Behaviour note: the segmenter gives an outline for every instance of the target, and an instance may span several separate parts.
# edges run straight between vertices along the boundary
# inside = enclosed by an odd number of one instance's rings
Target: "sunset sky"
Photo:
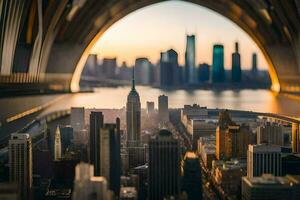
[[[184,63],[184,57],[186,41],[186,34],[196,34],[196,49],[197,63],[205,62],[211,64],[212,62],[212,47],[214,43],[220,43],[224,45],[225,57],[225,68],[231,68],[231,54],[234,49],[234,42],[238,40],[240,47],[242,69],[249,69],[251,66],[251,56],[252,52],[258,53],[258,65],[260,69],[267,69],[267,64],[261,52],[252,40],[242,29],[226,18],[213,11],[195,4],[179,1],[166,1],[168,2],[159,3],[148,6],[131,13],[112,25],[102,36],[96,44],[91,53],[99,54],[99,58],[108,57],[117,57],[119,65],[124,61],[129,65],[133,65],[136,57],[148,57],[152,63],[156,63],[159,59],[161,51],[165,51],[172,48],[178,52],[180,65]]]

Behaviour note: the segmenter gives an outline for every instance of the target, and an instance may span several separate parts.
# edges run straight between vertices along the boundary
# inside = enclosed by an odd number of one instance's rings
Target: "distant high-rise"
[[[54,141],[54,160],[58,160],[60,159],[62,155],[62,151],[61,136],[60,129],[58,125],[55,132]]]
[[[109,184],[109,188],[113,191],[115,195],[119,196],[120,188],[120,177],[121,169],[120,146],[120,132],[119,128],[120,124],[119,118],[117,118],[116,123],[117,124],[104,124],[103,128],[101,128],[100,133],[101,131],[100,138],[101,143],[100,146],[100,175],[105,177],[108,180]]]
[[[201,64],[200,64],[198,68],[198,78],[199,82],[204,82],[209,81],[210,71],[210,65],[209,65],[205,63]]]
[[[239,47],[237,41],[235,44],[235,51],[236,52],[232,53],[232,75],[231,73],[232,82],[240,82],[242,78],[241,63],[241,61],[239,51]]]
[[[150,101],[147,101],[147,113],[148,115],[154,113],[154,108],[155,110],[154,106],[154,102]]]
[[[169,121],[169,117],[168,104],[168,96],[162,95],[161,94],[158,98],[158,110],[159,120],[164,123]]]
[[[219,160],[225,158],[225,136],[228,126],[232,126],[236,125],[231,119],[227,110],[226,110],[219,113],[218,125],[216,129],[216,158]]]
[[[212,73],[212,82],[224,82],[225,80],[224,60],[224,46],[220,44],[215,44],[213,47],[213,56]]]
[[[133,143],[131,142],[135,143],[140,141],[141,125],[141,107],[140,98],[138,93],[135,88],[134,69],[133,67],[132,82],[132,87],[130,92],[127,98],[126,111],[126,116],[127,134],[127,138],[128,144]]]
[[[32,144],[31,137],[29,134],[21,133],[13,133],[10,138],[8,147],[9,149],[9,173],[10,181],[13,182],[17,182],[18,184],[22,199],[30,199],[30,195],[32,186]]]
[[[182,186],[181,190],[186,192],[188,197],[187,199],[190,200],[201,200],[202,198],[202,183],[201,178],[202,180],[201,174],[201,170],[199,158],[194,152],[187,152],[184,157],[182,164],[182,177],[183,175],[182,182]]]
[[[85,163],[78,163],[75,170],[76,174],[75,173],[74,189],[72,197],[73,200],[110,200],[111,198],[111,193],[108,189],[107,180],[103,177],[98,176],[94,176],[94,172],[93,165],[92,165]]]
[[[176,51],[172,49],[169,50],[165,52],[161,52],[160,65],[160,86],[163,87],[167,87],[174,86],[179,84],[180,77],[178,63],[178,55]]]
[[[60,126],[61,139],[62,147],[62,152],[66,152],[64,151],[72,144],[73,136],[73,128],[69,125],[67,126]]]
[[[281,148],[280,146],[264,144],[260,144],[258,145],[249,145],[248,149],[247,162],[247,176],[251,178],[251,177],[260,176],[263,174],[272,174],[276,176],[280,176],[282,172],[281,155]]]
[[[167,130],[161,130],[158,135],[155,139],[151,139],[149,143],[149,178],[149,200],[163,200],[164,198],[173,196],[177,200],[180,190],[179,180],[180,178],[180,150],[179,141],[172,137],[172,133]]]
[[[148,58],[138,58],[135,60],[135,64],[136,82],[138,84],[142,84],[146,85],[151,83],[151,78],[152,70],[150,60],[149,62]]]
[[[104,58],[102,64],[102,71],[103,75],[107,78],[114,78],[116,74],[117,63],[117,59],[115,58]]]
[[[272,123],[267,122],[267,123],[264,124],[257,127],[257,144],[260,144],[265,143],[283,146],[284,145],[284,141],[283,128],[280,124]]]
[[[92,111],[90,115],[90,125],[89,148],[89,159],[90,163],[94,166],[94,172],[95,176],[100,176],[100,143],[101,145],[100,136],[100,130],[103,126],[104,122],[104,117],[102,113],[103,112],[96,112]]]
[[[258,70],[257,65],[257,55],[258,54],[254,53],[252,55],[252,73],[255,74],[256,74]]]
[[[195,36],[196,35],[187,35],[186,38],[186,43],[185,62],[185,82],[188,84],[195,84],[196,82],[196,67],[195,63],[196,57]]]
[[[74,131],[74,132],[78,132],[84,129],[85,127],[84,113],[85,113],[84,107],[72,107],[71,110],[71,125]]]

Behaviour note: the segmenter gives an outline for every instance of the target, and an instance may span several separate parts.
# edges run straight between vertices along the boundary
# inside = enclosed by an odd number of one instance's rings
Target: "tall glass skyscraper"
[[[215,44],[213,47],[213,57],[212,74],[212,82],[224,82],[225,80],[224,60],[224,46],[220,44]]]
[[[231,76],[232,82],[240,82],[242,77],[240,76],[242,75],[241,70],[241,64],[240,60],[239,47],[237,41],[235,44],[235,51],[232,55],[232,78]]]
[[[196,83],[196,79],[195,62],[195,57],[196,53],[195,46],[195,35],[187,35],[186,47],[185,58],[185,82],[188,84],[192,84]]]

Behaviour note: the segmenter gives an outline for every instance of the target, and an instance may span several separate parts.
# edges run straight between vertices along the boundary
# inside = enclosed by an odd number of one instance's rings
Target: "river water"
[[[278,95],[268,90],[248,90],[248,89],[236,91],[230,90],[219,91],[205,90],[163,90],[155,88],[143,86],[138,86],[136,88],[140,96],[142,108],[146,108],[146,101],[154,101],[157,109],[157,104],[158,96],[165,93],[169,98],[169,108],[179,108],[186,104],[191,104],[196,103],[202,106],[206,106],[210,108],[223,108],[254,111],[263,112],[267,112],[290,115],[296,116],[300,116],[300,102],[289,98],[283,95]],[[99,88],[93,93],[81,93],[65,95],[66,96],[45,111],[46,112],[70,108],[72,106],[83,106],[89,108],[123,108],[126,104],[126,99],[131,87],[120,87],[116,88]]]

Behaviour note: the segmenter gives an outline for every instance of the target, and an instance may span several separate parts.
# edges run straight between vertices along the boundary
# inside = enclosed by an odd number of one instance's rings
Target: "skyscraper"
[[[85,163],[80,163],[76,165],[75,173],[74,189],[72,199],[75,200],[91,200],[89,199],[98,200],[107,200],[111,199],[111,195],[107,185],[107,180],[103,177],[98,176],[94,176],[94,172],[93,165],[92,165]]]
[[[138,58],[135,60],[135,64],[136,82],[138,84],[145,84],[143,85],[150,84],[151,82],[151,76],[152,72],[150,60],[149,62],[148,58]]]
[[[18,184],[22,199],[30,199],[30,194],[32,186],[32,144],[31,137],[29,134],[21,133],[12,133],[9,142],[9,173],[10,181],[13,182],[17,182]]]
[[[74,131],[74,132],[78,132],[84,129],[85,124],[84,117],[84,107],[72,107],[71,110],[71,125]]]
[[[103,112],[96,112],[92,111],[90,115],[90,128],[89,147],[89,159],[90,163],[94,166],[94,172],[95,176],[100,176],[100,142],[101,144],[100,137],[100,130],[103,126],[104,121],[104,117],[102,113]]]
[[[277,145],[283,146],[284,145],[284,141],[283,128],[280,124],[267,122],[267,123],[261,125],[257,127],[257,144],[267,143]]]
[[[204,82],[209,81],[210,73],[210,65],[209,65],[205,63],[201,64],[200,64],[198,68],[198,78],[199,82]]]
[[[232,126],[236,125],[231,119],[227,110],[220,112],[219,115],[218,124],[216,130],[216,158],[219,160],[224,158],[225,156],[225,134],[228,127],[228,126]]]
[[[158,110],[159,118],[160,122],[164,123],[169,121],[169,117],[168,104],[168,96],[164,95],[160,95],[158,98]]]
[[[220,44],[215,44],[213,47],[213,56],[212,73],[212,82],[216,82],[216,83],[220,82],[224,82],[225,80],[224,60],[224,46]]]
[[[258,54],[254,53],[252,55],[252,72],[254,75],[257,74],[258,69],[257,66],[257,55]]]
[[[101,143],[100,146],[100,175],[105,177],[108,181],[110,190],[112,190],[116,196],[119,196],[120,188],[121,159],[120,156],[120,143],[119,120],[117,117],[116,124],[104,124],[103,128],[101,128],[100,133],[101,131],[100,138]]]
[[[172,133],[167,130],[161,130],[155,139],[151,139],[149,143],[149,196],[149,200],[161,200],[167,197],[178,197],[180,189],[179,183],[180,169],[179,167],[180,163],[180,148],[178,140],[177,140],[172,137]]]
[[[54,139],[54,160],[59,160],[61,158],[62,154],[62,150],[61,137],[60,130],[59,126],[57,126]]]
[[[155,109],[154,106],[154,102],[150,101],[147,101],[147,114],[149,115],[153,113],[154,113]]]
[[[160,84],[162,87],[167,86],[175,86],[179,84],[180,78],[178,63],[178,56],[177,52],[173,49],[169,49],[169,50],[165,52],[161,52],[160,65]]]
[[[141,107],[140,98],[138,93],[135,88],[134,69],[133,67],[132,78],[132,87],[130,92],[127,98],[126,113],[127,136],[127,140],[128,144],[132,143],[136,143],[140,141],[141,123]]]
[[[263,174],[272,174],[275,176],[280,176],[282,172],[281,155],[281,148],[280,146],[264,144],[260,144],[258,145],[249,145],[248,149],[247,162],[247,176],[251,178],[251,177],[260,176]]]
[[[300,153],[300,127],[298,123],[292,123],[292,149],[293,153]]]
[[[241,82],[242,76],[241,66],[241,62],[240,58],[238,42],[236,42],[235,45],[235,51],[236,52],[232,53],[232,75],[231,73],[232,82]]]
[[[201,174],[201,170],[199,158],[194,152],[187,152],[184,157],[182,164],[182,177],[183,175],[182,182],[182,186],[181,190],[186,192],[188,196],[187,200],[201,200],[202,198],[202,183],[201,178],[202,180]]]
[[[185,82],[188,84],[195,84],[196,82],[196,70],[195,66],[196,54],[195,39],[195,35],[187,35],[186,38],[186,43],[185,62]]]

